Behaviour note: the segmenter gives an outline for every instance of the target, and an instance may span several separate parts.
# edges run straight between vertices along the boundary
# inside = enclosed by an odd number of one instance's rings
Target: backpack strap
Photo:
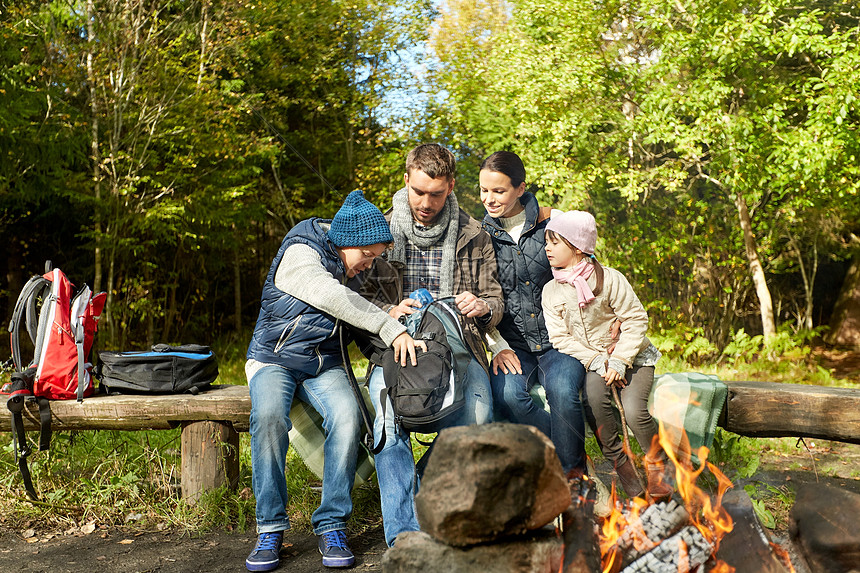
[[[32,384],[35,377],[35,368],[32,367],[23,372],[16,372],[11,375],[12,390],[6,404],[11,414],[11,426],[13,437],[13,448],[17,464],[27,493],[31,500],[38,501],[38,496],[35,491],[27,462],[27,458],[32,452],[26,439],[23,421],[23,412],[25,400],[32,397]],[[49,425],[50,419],[50,407],[46,398],[39,401],[41,423],[44,430],[46,416]],[[46,437],[44,432],[40,439],[40,451],[48,448],[50,437],[50,428]],[[44,441],[47,437],[48,443]]]
[[[11,346],[13,363],[17,372],[22,372],[30,365],[22,363],[20,344],[20,335],[22,319],[31,341],[35,342],[38,330],[38,317],[36,309],[36,302],[43,290],[50,289],[50,282],[42,276],[33,276],[24,286],[17,300],[9,327],[9,331],[11,335]]]
[[[382,449],[385,443],[385,434],[383,431],[380,444],[374,447],[373,423],[362,393],[354,374],[348,352],[348,342],[345,337],[345,327],[338,318],[335,328],[338,332],[342,360],[350,385],[359,407],[365,427],[366,432],[364,446],[374,455],[378,454]],[[384,414],[385,402],[383,397],[382,407]]]
[[[87,312],[89,304],[92,298],[92,292],[86,284],[75,298],[71,301],[71,326],[77,352],[77,366],[78,382],[76,398],[78,402],[82,402],[87,385],[86,356],[85,344],[86,332],[85,324],[88,319]]]

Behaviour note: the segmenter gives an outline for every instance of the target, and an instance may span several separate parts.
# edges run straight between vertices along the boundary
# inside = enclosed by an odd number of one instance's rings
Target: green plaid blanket
[[[290,415],[293,427],[289,433],[290,445],[302,459],[308,468],[321,479],[323,474],[324,451],[323,450],[325,435],[322,425],[322,416],[310,405],[298,399],[293,402]],[[355,482],[355,486],[366,483],[375,471],[372,455],[362,446],[360,450]],[[364,398],[372,417],[374,412],[366,386],[361,385]]]
[[[690,454],[694,463],[700,463],[695,453],[702,446],[711,448],[718,420],[727,398],[727,385],[716,376],[697,373],[668,373],[656,377],[649,400],[649,411],[653,417],[662,423],[670,438],[677,452]],[[689,451],[682,447],[682,436],[685,431],[688,440]]]

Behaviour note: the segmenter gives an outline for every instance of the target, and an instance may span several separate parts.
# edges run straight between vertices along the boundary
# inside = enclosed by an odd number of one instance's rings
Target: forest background
[[[860,112],[860,10],[852,0],[677,0],[584,1],[578,0],[269,0],[235,1],[199,0],[0,0],[0,242],[3,246],[0,316],[9,318],[21,285],[50,259],[74,280],[110,293],[99,336],[100,348],[142,349],[157,341],[244,346],[256,316],[262,281],[284,233],[306,216],[332,216],[347,193],[358,187],[384,210],[401,184],[405,153],[418,142],[437,141],[453,149],[458,159],[457,197],[475,217],[483,217],[477,189],[477,165],[495,149],[515,150],[525,161],[529,182],[543,205],[592,210],[602,231],[597,256],[629,277],[667,345],[691,360],[716,360],[731,345],[760,346],[826,334],[841,288],[854,289],[860,221]]]

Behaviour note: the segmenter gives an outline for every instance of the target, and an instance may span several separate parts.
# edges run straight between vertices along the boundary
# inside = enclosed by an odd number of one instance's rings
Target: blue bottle
[[[419,308],[423,307],[429,304],[434,300],[432,295],[427,289],[423,288],[419,288],[410,293],[409,298],[410,298],[416,301],[420,304]]]

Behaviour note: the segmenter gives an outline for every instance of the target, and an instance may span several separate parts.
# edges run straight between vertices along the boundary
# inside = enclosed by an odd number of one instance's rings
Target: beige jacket
[[[604,284],[602,290],[591,303],[580,309],[576,289],[572,285],[552,280],[545,285],[542,294],[542,304],[547,328],[551,342],[555,348],[580,360],[587,370],[593,370],[602,375],[605,371],[605,365],[610,359],[607,349],[611,344],[610,326],[616,318],[622,320],[620,337],[611,356],[610,366],[614,368],[623,376],[627,367],[644,363],[638,356],[652,345],[646,335],[648,324],[647,313],[628,281],[622,274],[612,268],[604,267]],[[597,285],[594,272],[587,282],[592,289]],[[614,367],[612,363],[619,360],[619,367]]]

